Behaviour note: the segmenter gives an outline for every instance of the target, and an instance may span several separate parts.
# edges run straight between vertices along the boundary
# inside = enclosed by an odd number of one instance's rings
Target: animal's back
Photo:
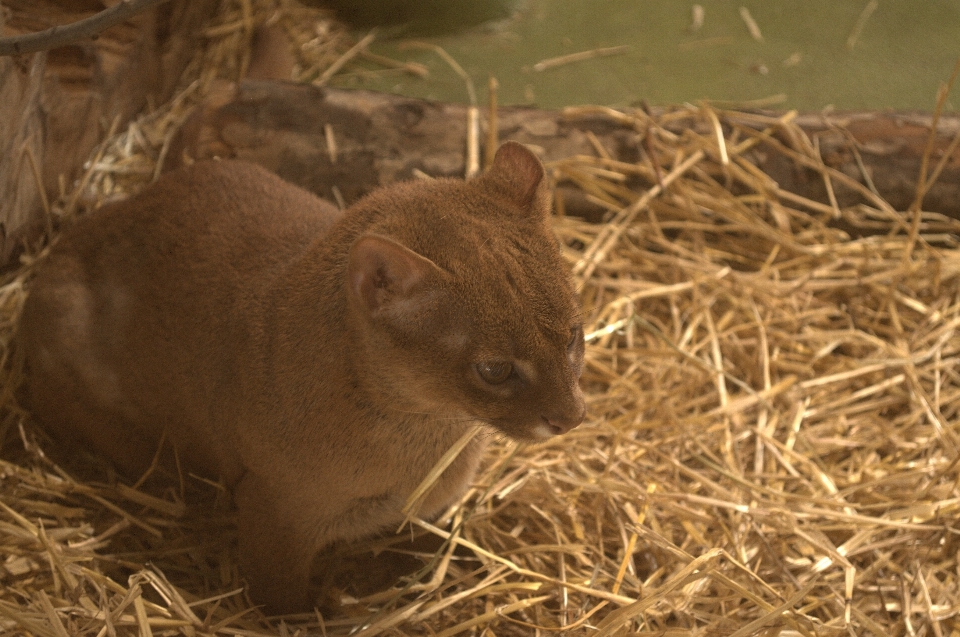
[[[212,466],[230,454],[218,453],[218,448],[231,445],[230,434],[211,435],[229,404],[238,371],[258,330],[259,302],[283,267],[319,238],[339,218],[339,210],[256,166],[242,162],[206,162],[166,175],[132,199],[107,206],[80,220],[66,232],[37,272],[21,320],[21,338],[30,368],[28,392],[32,410],[45,425],[59,433],[84,435],[129,473],[143,470],[153,457],[164,428],[177,443],[178,452],[198,466]],[[191,426],[194,419],[207,419],[204,426]],[[220,467],[220,472],[230,474],[236,468]]]

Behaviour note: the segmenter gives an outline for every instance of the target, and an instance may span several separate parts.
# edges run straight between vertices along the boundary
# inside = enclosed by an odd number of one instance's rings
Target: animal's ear
[[[360,237],[352,246],[349,256],[347,275],[350,294],[358,303],[363,312],[375,320],[384,319],[388,321],[401,323],[412,319],[426,309],[443,272],[435,263],[389,238],[373,234],[367,234]]]
[[[480,178],[499,194],[522,209],[546,217],[550,212],[549,191],[544,169],[539,159],[526,146],[514,141],[509,141],[501,145],[496,154],[493,163],[486,174]]]

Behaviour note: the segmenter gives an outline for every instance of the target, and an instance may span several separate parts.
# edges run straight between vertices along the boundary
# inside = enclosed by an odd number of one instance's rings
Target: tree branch
[[[119,3],[92,16],[67,25],[59,25],[43,31],[15,36],[0,38],[0,56],[20,55],[61,46],[86,38],[94,38],[102,31],[166,0],[120,0]]]

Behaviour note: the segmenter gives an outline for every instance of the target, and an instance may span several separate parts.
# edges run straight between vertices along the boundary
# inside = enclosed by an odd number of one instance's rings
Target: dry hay
[[[596,156],[568,158],[550,165],[554,178],[574,182],[612,214],[605,225],[558,217],[556,224],[584,298],[588,342],[584,377],[589,421],[564,437],[530,447],[499,441],[471,491],[439,521],[412,525],[448,541],[435,553],[419,553],[426,565],[415,577],[366,595],[325,583],[326,611],[276,622],[250,606],[235,568],[230,513],[217,488],[192,480],[186,487],[210,503],[206,515],[187,511],[179,488],[138,489],[118,481],[96,461],[66,449],[69,472],[43,454],[53,447],[12,400],[19,371],[10,344],[31,264],[8,276],[0,293],[4,365],[0,474],[0,631],[38,635],[293,635],[540,635],[713,634],[736,635],[956,635],[960,630],[958,576],[960,349],[960,222],[930,213],[899,214],[868,189],[822,165],[814,143],[790,119],[702,108],[679,108],[657,118],[600,109],[614,121],[647,134],[647,155],[640,164],[619,164],[598,146]],[[864,202],[846,210],[786,193],[748,161],[752,149],[762,145],[819,174],[828,183],[860,188]],[[150,162],[149,153],[121,155],[117,140],[94,163]],[[88,183],[108,191],[120,170],[91,171]],[[368,545],[391,552],[387,539]],[[150,147],[164,147],[160,133]]]

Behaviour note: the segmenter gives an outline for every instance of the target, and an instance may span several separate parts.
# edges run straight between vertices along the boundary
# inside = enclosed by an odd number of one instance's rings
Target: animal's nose
[[[543,415],[542,417],[554,435],[560,435],[568,432],[581,424],[585,416],[585,407],[581,404],[578,410],[573,414],[559,414]]]

